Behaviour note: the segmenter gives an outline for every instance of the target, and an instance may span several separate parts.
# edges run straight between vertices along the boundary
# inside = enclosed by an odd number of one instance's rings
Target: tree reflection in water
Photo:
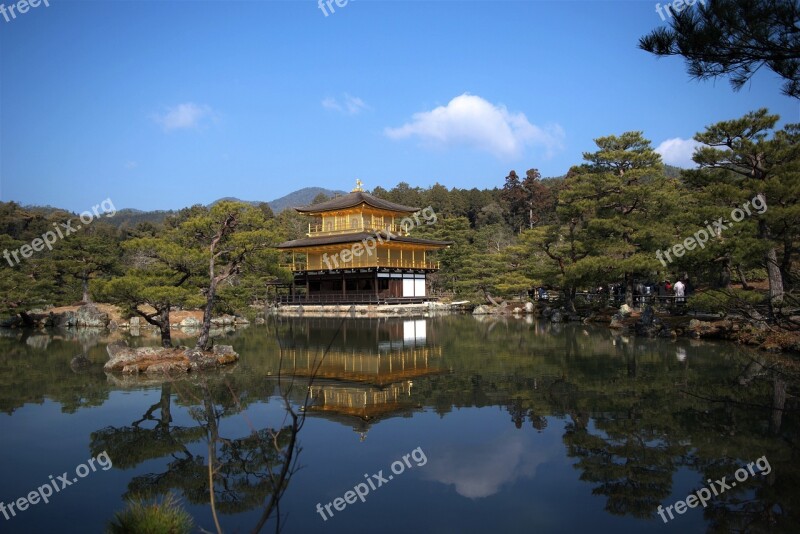
[[[280,501],[298,467],[299,444],[298,436],[304,425],[311,387],[315,378],[314,372],[299,385],[306,390],[302,403],[294,402],[296,386],[295,377],[278,372],[272,391],[258,392],[258,376],[255,381],[207,376],[180,379],[162,383],[160,401],[147,409],[142,418],[125,427],[107,427],[91,434],[91,451],[106,451],[115,461],[114,466],[123,469],[134,467],[147,460],[171,456],[164,472],[135,476],[129,483],[125,498],[149,500],[177,490],[192,504],[209,504],[216,531],[223,533],[218,514],[234,514],[261,507],[262,511],[251,532],[258,534],[273,517],[277,533],[281,528]],[[277,425],[258,427],[245,414],[248,403],[266,398],[278,398],[283,411]],[[173,393],[180,402],[189,404],[189,413],[197,425],[190,427],[172,426],[171,406]],[[247,436],[228,437],[222,429],[222,420],[241,413],[249,429]],[[207,446],[204,454],[190,451],[190,445],[205,440]],[[277,334],[277,320],[275,326],[282,362],[284,349]],[[322,365],[327,349],[318,359],[317,366]]]

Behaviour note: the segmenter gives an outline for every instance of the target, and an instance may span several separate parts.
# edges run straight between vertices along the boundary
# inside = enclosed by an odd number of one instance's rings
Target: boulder
[[[564,319],[562,314],[560,310],[554,310],[550,316],[550,321],[553,323],[558,323],[563,322]]]
[[[148,374],[172,374],[187,373],[190,367],[189,362],[181,360],[172,360],[168,361],[160,362],[149,365],[144,371]]]
[[[724,338],[728,336],[728,334],[734,330],[732,321],[715,321],[711,322],[692,319],[689,323],[687,329],[690,336],[696,338]]]
[[[48,326],[52,326],[58,328],[68,328],[77,326],[77,316],[75,312],[71,311],[67,311],[56,314],[51,313],[47,320]]]
[[[622,304],[619,309],[619,313],[624,317],[630,316],[632,312],[632,309],[626,304]]]
[[[114,341],[116,342],[109,343],[106,348],[108,354],[110,359],[114,358],[118,355],[124,350],[129,349],[128,344],[124,341]]]
[[[6,318],[0,320],[0,327],[5,328],[14,328],[22,326],[23,321],[18,315],[14,315],[14,316]]]
[[[129,319],[128,323],[131,328],[137,328],[141,326],[140,320],[141,318],[137,316],[134,316]]]
[[[534,313],[535,305],[531,302],[526,302],[524,307],[525,313],[530,314]]]
[[[202,323],[197,319],[193,317],[189,316],[180,321],[179,326],[182,327],[195,328],[199,328]]]
[[[624,318],[620,313],[617,313],[612,316],[611,321],[608,328],[617,329],[622,329],[627,328],[627,325],[623,322]]]
[[[88,304],[80,307],[75,313],[75,326],[80,327],[90,327],[105,328],[109,321],[108,314],[101,311],[94,304]]]
[[[70,366],[73,371],[77,372],[86,370],[91,367],[91,362],[85,355],[81,354],[71,359]]]
[[[490,308],[486,305],[479,305],[472,311],[473,315],[486,315],[491,313],[491,312]]]
[[[660,318],[655,315],[655,311],[651,305],[647,305],[635,326],[636,334],[641,336],[652,337],[659,337],[670,338],[676,336],[670,327],[663,322]]]
[[[235,317],[226,314],[219,317],[212,318],[211,323],[215,325],[231,325],[235,324]]]

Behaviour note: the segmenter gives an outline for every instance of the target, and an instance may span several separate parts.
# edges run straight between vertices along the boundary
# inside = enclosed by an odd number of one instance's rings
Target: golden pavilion
[[[298,212],[310,218],[306,237],[281,243],[277,248],[291,253],[291,268],[293,275],[291,294],[279,300],[288,303],[405,303],[430,301],[427,288],[427,275],[438,270],[439,263],[430,259],[431,252],[448,247],[452,242],[410,237],[410,230],[418,225],[435,223],[435,214],[430,207],[424,209],[397,204],[376,197],[363,191],[358,180],[356,188],[348,194],[315,205],[293,208]]]

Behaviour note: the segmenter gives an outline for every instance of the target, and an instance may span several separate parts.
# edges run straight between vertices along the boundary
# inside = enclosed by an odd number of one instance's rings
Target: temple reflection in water
[[[412,401],[411,392],[415,379],[444,372],[440,365],[442,350],[427,334],[427,323],[425,319],[403,319],[397,318],[363,319],[313,318],[305,320],[296,320],[280,334],[283,357],[281,375],[305,378],[315,377],[309,388],[309,403],[307,415],[323,417],[350,426],[364,438],[370,426],[379,420],[409,414],[420,407]]]

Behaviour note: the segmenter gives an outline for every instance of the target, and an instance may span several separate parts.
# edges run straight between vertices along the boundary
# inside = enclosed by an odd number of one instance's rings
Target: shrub
[[[178,500],[170,493],[160,503],[156,502],[147,504],[137,499],[129,501],[128,506],[125,510],[116,513],[114,519],[109,523],[107,533],[112,534],[189,534],[193,526],[193,521],[190,515],[182,508]]]
[[[718,289],[707,291],[690,296],[687,300],[687,307],[692,310],[713,313],[721,313],[725,314],[737,311],[741,311],[750,309],[766,301],[766,296],[762,293],[755,291],[748,291],[740,289]]]

